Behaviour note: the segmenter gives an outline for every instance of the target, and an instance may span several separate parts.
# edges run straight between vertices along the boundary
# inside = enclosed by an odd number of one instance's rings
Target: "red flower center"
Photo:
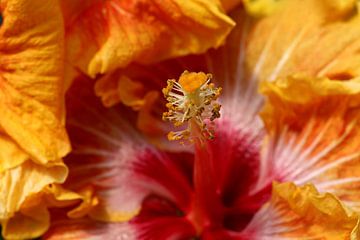
[[[217,125],[216,137],[201,146],[197,144],[195,155],[189,154],[179,154],[167,153],[163,156],[159,157],[149,151],[144,153],[142,159],[135,168],[136,172],[141,176],[144,184],[151,186],[151,194],[143,201],[141,213],[133,220],[134,225],[139,229],[141,239],[230,239],[245,228],[259,209],[270,197],[271,188],[270,184],[256,193],[250,192],[254,186],[258,177],[260,154],[259,146],[261,137],[252,135],[232,128],[230,123],[222,120]]]

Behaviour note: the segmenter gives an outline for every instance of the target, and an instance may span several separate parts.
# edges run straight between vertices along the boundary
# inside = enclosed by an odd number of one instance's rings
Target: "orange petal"
[[[359,218],[357,214],[344,206],[336,197],[329,193],[321,194],[317,191],[313,185],[306,185],[302,187],[298,187],[292,183],[274,183],[273,188],[272,197],[269,203],[265,205],[254,217],[243,234],[252,234],[253,239],[317,239],[332,240],[359,239]]]
[[[64,117],[63,100],[64,96],[63,83],[63,24],[58,1],[35,0],[30,2],[25,0],[8,0],[0,2],[1,11],[4,20],[0,29],[0,49],[2,53],[0,57],[0,116],[1,114],[0,125],[4,132],[8,135],[36,161],[45,165],[48,161],[55,161],[69,152],[70,148],[64,126]]]
[[[278,80],[273,83],[263,83],[261,90],[268,98],[268,102],[264,109],[262,116],[269,133],[264,149],[263,170],[260,176],[259,184],[270,176],[280,181],[293,181],[297,184],[301,185],[309,182],[314,183],[319,190],[333,193],[346,203],[359,209],[360,163],[359,141],[360,131],[360,78],[347,81],[337,81],[324,78],[311,78],[300,76],[294,76]]]
[[[261,18],[246,17],[249,30],[246,39],[245,53],[246,65],[245,70],[251,79],[268,80],[272,81],[279,77],[285,77],[290,74],[297,73],[305,73],[311,76],[326,76],[334,79],[339,78],[348,79],[359,74],[360,29],[358,27],[360,20],[359,14],[356,10],[356,1],[352,0],[338,1],[306,0],[296,0],[280,1],[270,4],[271,0],[247,1],[250,5],[263,3],[270,8],[276,8],[268,16]]]
[[[102,102],[106,107],[110,107],[116,104],[121,101],[124,104],[131,107],[135,110],[139,110],[144,103],[143,96],[144,98],[144,88],[143,84],[137,81],[133,80],[127,76],[121,73],[115,72],[115,73],[106,75],[102,77],[96,82],[95,89],[96,94],[102,98]]]
[[[226,36],[234,25],[231,19],[224,14],[218,1],[198,0],[182,1],[178,0],[152,1],[139,0],[135,1],[122,1],[118,0],[102,1],[89,0],[85,2],[68,0],[62,2],[65,16],[67,20],[67,51],[69,61],[86,73],[93,77],[100,73],[106,73],[117,68],[126,66],[131,62],[150,63],[173,57],[181,56],[193,53],[201,53],[212,47],[217,47],[224,42]]]

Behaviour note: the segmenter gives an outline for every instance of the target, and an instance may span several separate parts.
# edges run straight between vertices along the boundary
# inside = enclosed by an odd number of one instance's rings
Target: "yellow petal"
[[[302,187],[298,187],[292,183],[274,183],[273,188],[272,197],[269,203],[265,205],[254,217],[247,229],[257,228],[257,239],[262,239],[268,237],[272,239],[285,239],[289,238],[302,239],[314,239],[335,240],[350,239],[354,240],[359,239],[359,216],[354,212],[347,208],[334,196],[328,193],[320,194],[313,185],[306,185]]]
[[[264,16],[268,15],[272,13],[279,7],[281,7],[284,1],[270,0],[243,0],[245,8],[249,14],[256,16]],[[354,5],[356,4],[356,0],[326,0],[322,2],[327,9],[327,10],[331,11],[333,15],[332,17],[339,16],[343,14],[350,13],[348,12],[354,10]],[[305,1],[301,2],[304,3]]]
[[[48,208],[53,207],[68,207],[73,206],[81,201],[82,202],[79,206],[68,213],[68,216],[72,218],[76,217],[81,217],[88,213],[92,207],[96,206],[96,198],[93,198],[91,194],[92,190],[88,188],[80,191],[80,194],[66,190],[57,184],[51,184],[44,187],[40,192],[32,194],[28,192],[28,196],[22,204],[21,208],[9,219],[2,220],[3,228],[3,236],[10,239],[26,239],[38,237],[45,233],[48,229],[50,225],[50,217]],[[22,178],[17,181],[23,182]],[[40,181],[43,179],[38,179],[36,180]]]
[[[45,203],[38,198],[35,205],[33,197],[36,196],[46,188],[46,186],[52,183],[60,183],[64,182],[68,172],[67,168],[63,163],[59,162],[48,168],[34,163],[29,160],[19,165],[0,174],[0,189],[1,193],[0,200],[0,221],[2,224],[4,237],[14,239],[20,239],[36,237],[43,233],[49,225],[49,219]],[[39,215],[35,214],[38,208],[39,212]]]
[[[44,164],[50,161],[55,161],[65,155],[70,149],[64,126],[64,116],[63,101],[64,97],[63,80],[63,34],[64,36],[62,17],[58,1],[35,0],[30,2],[25,0],[8,0],[2,2],[2,15],[4,20],[0,30],[0,44],[1,58],[0,65],[1,69],[0,78],[0,125],[4,132],[14,139],[19,146],[29,153],[34,161]]]
[[[246,11],[251,15],[259,17],[260,16],[265,16],[271,14],[277,8],[279,4],[278,1],[274,0],[245,0],[243,1]]]
[[[21,212],[16,213],[15,216],[8,220],[3,221],[2,226],[3,227],[2,234],[6,239],[30,239],[38,237],[45,233],[49,227],[50,219],[50,215],[45,206],[40,206],[36,208],[23,209]]]
[[[94,196],[94,191],[93,187],[89,186],[87,186],[77,191],[77,199],[81,199],[82,200],[81,204],[67,213],[68,218],[79,218],[83,217],[93,210],[99,203],[98,197]],[[74,194],[73,192],[69,192],[69,193]],[[69,199],[67,196],[64,198]],[[64,201],[60,202],[63,203],[63,202]]]
[[[79,68],[84,72],[94,77],[99,73],[106,73],[117,68],[126,66],[131,62],[150,63],[173,57],[185,55],[192,53],[201,53],[212,47],[218,47],[223,43],[226,36],[234,25],[233,21],[223,13],[220,2],[216,0],[190,0],[185,2],[180,0],[150,1],[141,0],[133,1],[122,1],[118,0],[104,1],[89,1],[80,5],[78,1],[68,0],[63,2],[63,8],[68,21],[67,48],[68,58],[71,63]]]
[[[32,98],[22,94],[13,87],[2,81],[0,89],[0,113],[2,117],[0,120],[0,124],[4,129],[25,151],[31,155],[33,160],[42,164],[59,159],[69,152],[70,148],[67,136],[62,119],[63,116],[56,117],[49,109],[48,107]],[[59,102],[59,108],[63,104]],[[50,94],[48,97],[51,98]]]
[[[268,102],[263,111],[262,116],[269,134],[264,151],[265,160],[272,163],[268,168],[267,173],[263,172],[263,176],[271,174],[277,179],[283,181],[293,181],[297,184],[314,183],[319,190],[333,193],[354,209],[359,210],[358,204],[360,200],[359,194],[360,178],[360,154],[359,150],[360,146],[360,79],[354,79],[347,81],[337,81],[324,78],[310,78],[299,75],[277,80],[273,83],[264,82],[261,87],[261,92],[268,96]]]
[[[4,172],[5,170],[10,169],[19,165],[28,160],[28,154],[25,153],[7,134],[0,131],[0,150],[1,148],[0,155],[0,173]]]

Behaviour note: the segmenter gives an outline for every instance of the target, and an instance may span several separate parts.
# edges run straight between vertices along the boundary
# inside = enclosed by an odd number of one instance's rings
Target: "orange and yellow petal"
[[[324,76],[335,79],[348,79],[359,74],[360,29],[358,27],[360,19],[356,6],[356,1],[351,0],[347,1],[297,0],[272,1],[268,0],[260,0],[256,1],[245,1],[245,8],[255,8],[241,18],[247,27],[245,39],[244,56],[246,63],[245,71],[250,79],[267,80],[272,81],[279,77],[285,77],[290,74],[297,73],[303,73],[312,76]],[[253,17],[251,11],[255,11],[256,15],[266,15],[262,17]],[[271,12],[267,14],[262,14],[261,11]]]
[[[347,81],[332,80],[325,78],[313,78],[300,75],[297,75],[278,80],[272,83],[264,82],[261,87],[261,92],[267,96],[268,101],[263,110],[262,117],[269,134],[264,146],[263,165],[262,180],[271,178],[281,181],[293,181],[297,184],[301,185],[312,182],[321,192],[329,192],[334,194],[346,204],[359,211],[360,161],[360,143],[359,139],[360,133],[360,79],[358,78]]]
[[[339,199],[330,193],[319,193],[314,186],[310,184],[300,187],[292,183],[273,183],[272,199],[255,215],[252,221],[243,233],[244,235],[248,234],[253,237],[252,239],[310,239],[339,240],[352,239],[354,240],[359,239],[359,218],[358,214],[343,205]]]
[[[196,0],[186,1],[172,0],[160,1],[156,0],[148,1],[143,0],[129,1],[112,0],[108,1],[75,1],[70,0],[62,2],[64,15],[67,20],[67,49],[68,61],[84,72],[93,77],[100,73],[107,73],[120,67],[124,67],[133,62],[148,64],[169,58],[195,53],[205,52],[208,48],[220,46],[224,41],[226,36],[234,25],[233,21],[226,16],[219,1],[215,0]]]

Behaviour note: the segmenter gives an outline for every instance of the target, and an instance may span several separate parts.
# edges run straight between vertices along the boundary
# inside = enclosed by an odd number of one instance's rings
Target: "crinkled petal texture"
[[[360,154],[359,150],[360,146],[359,136],[360,132],[360,79],[354,79],[347,81],[330,80],[326,78],[315,78],[298,75],[278,80],[272,83],[263,83],[261,90],[268,98],[268,102],[263,111],[262,116],[269,134],[265,143],[262,160],[262,168],[259,180],[258,187],[264,182],[268,182],[275,179],[281,181],[293,181],[297,184],[301,185],[311,182],[322,192],[332,192],[347,205],[359,211],[359,197],[360,169],[359,160]]]
[[[144,0],[128,0],[124,1],[116,0],[101,1],[97,0],[79,1],[68,0],[63,2],[64,15],[67,20],[67,45],[68,61],[75,66],[91,76],[101,73],[106,73],[117,68],[127,66],[130,62],[149,63],[172,57],[180,56],[188,54],[205,52],[209,47],[216,47],[223,43],[226,36],[234,25],[231,19],[226,16],[219,1],[215,0],[191,0],[186,2],[178,0],[167,0],[163,1],[155,0],[148,1]]]
[[[271,200],[255,215],[252,221],[239,239],[252,239],[256,240],[271,239],[317,239],[332,240],[359,239],[359,219],[358,214],[345,207],[334,195],[327,193],[322,194],[318,192],[314,186],[310,184],[300,187],[292,183],[274,183]]]
[[[64,174],[64,166],[60,165],[47,170],[29,161],[24,164],[8,171],[1,175],[0,190],[4,193],[0,201],[5,203],[7,211],[17,211],[11,217],[2,221],[2,235],[8,239],[26,239],[38,237],[42,235],[49,228],[50,216],[48,211],[48,207],[60,207],[73,204],[84,198],[80,195],[63,189],[59,186],[54,184],[54,178],[61,178]],[[2,211],[0,214],[3,215]]]
[[[0,108],[1,118],[0,123],[2,130],[13,139],[38,163],[45,164],[49,161],[59,159],[69,151],[69,145],[63,122],[64,114],[63,103],[64,95],[62,79],[63,75],[63,24],[58,3],[54,1],[46,1],[38,0],[33,2],[9,0],[1,3],[3,23],[0,29],[0,49],[1,53],[0,74]]]
[[[50,184],[63,182],[67,175],[67,169],[60,159],[70,151],[70,147],[64,125],[63,94],[63,73],[64,29],[63,22],[58,1],[36,0],[32,1],[20,0],[5,0],[0,3],[1,12],[3,20],[0,29],[0,116],[0,145],[1,149],[0,172],[0,187],[2,194],[0,198],[0,220],[3,226],[2,230],[5,237],[16,239],[35,237],[45,231],[49,224],[47,217],[40,219],[33,215],[29,209],[37,211],[36,206],[46,215],[46,211],[40,197],[36,197],[40,202],[29,206],[28,199],[36,195]]]

